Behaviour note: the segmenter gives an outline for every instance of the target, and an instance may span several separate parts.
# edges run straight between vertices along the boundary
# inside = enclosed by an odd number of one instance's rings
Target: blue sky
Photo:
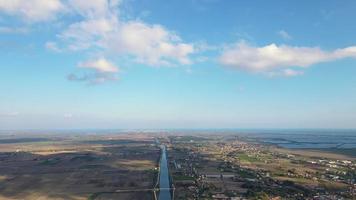
[[[60,129],[83,128],[296,128],[356,128],[356,28],[355,17],[356,2],[350,0],[340,1],[281,1],[173,0],[167,1],[159,0],[0,0],[0,129]]]

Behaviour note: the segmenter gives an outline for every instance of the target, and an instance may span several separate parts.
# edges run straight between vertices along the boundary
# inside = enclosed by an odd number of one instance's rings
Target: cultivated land
[[[177,134],[168,136],[168,154],[170,162],[170,168],[175,188],[175,199],[287,199],[356,199],[356,187],[355,182],[356,172],[355,168],[356,164],[355,157],[341,150],[335,151],[307,150],[294,150],[279,148],[274,146],[253,142],[247,137],[241,137],[237,134],[220,134],[211,135],[204,134],[198,135]]]
[[[167,153],[172,185],[174,189],[174,199],[355,199],[356,158],[351,149],[287,149],[259,142],[245,134],[231,133],[199,132],[176,132],[169,132],[89,133],[28,134],[14,133],[0,134],[0,199],[66,199],[70,200],[81,199],[111,200],[130,199],[154,199],[154,195],[150,189],[154,188],[157,181],[160,151],[157,141],[167,146]]]
[[[34,199],[38,200],[43,199],[64,199],[69,200],[74,199],[152,199],[152,192],[139,192],[107,193],[119,190],[125,190],[152,189],[155,182],[157,171],[157,164],[160,154],[153,137],[141,134],[134,134],[124,135],[120,134],[104,135],[70,135],[65,136],[57,135],[42,135],[6,135],[1,137],[0,142],[0,199]]]

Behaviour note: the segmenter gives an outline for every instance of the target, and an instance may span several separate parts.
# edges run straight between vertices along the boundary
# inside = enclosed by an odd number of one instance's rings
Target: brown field
[[[112,192],[118,190],[143,189],[149,189],[153,187],[157,171],[155,170],[159,156],[159,149],[154,144],[154,138],[142,134],[122,135],[82,135],[77,137],[73,136],[68,137],[40,136],[45,139],[29,139],[16,136],[0,138],[0,174],[0,199],[24,199],[28,200],[57,199],[73,200],[96,199],[152,199],[152,193],[146,192],[106,194],[102,192]]]
[[[356,160],[356,156],[348,154],[345,154],[340,151],[333,151],[329,149],[321,150],[323,149],[289,149],[277,148],[273,148],[273,150],[280,152],[287,153],[304,156],[306,157],[325,158],[343,160]]]
[[[129,193],[112,193],[102,194],[100,195],[95,199],[100,200],[109,200],[126,199],[152,199],[153,195],[151,192],[134,192],[136,193],[131,192]]]

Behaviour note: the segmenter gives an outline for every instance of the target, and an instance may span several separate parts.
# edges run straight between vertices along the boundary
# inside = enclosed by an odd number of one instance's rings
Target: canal
[[[159,200],[171,200],[170,188],[169,173],[166,154],[166,147],[163,145],[161,145],[162,153],[161,152],[160,169],[159,186],[160,190],[159,195]]]

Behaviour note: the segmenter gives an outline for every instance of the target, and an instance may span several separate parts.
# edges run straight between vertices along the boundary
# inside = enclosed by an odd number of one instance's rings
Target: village
[[[240,138],[232,136],[211,136],[207,137],[177,136],[170,136],[169,141],[168,155],[170,162],[170,168],[176,195],[175,199],[229,199],[233,200],[242,199],[350,199],[355,198],[356,192],[355,175],[356,177],[356,163],[354,159],[342,159],[328,158],[328,154],[323,154],[310,156],[286,152],[273,146],[263,144],[247,142]]]

